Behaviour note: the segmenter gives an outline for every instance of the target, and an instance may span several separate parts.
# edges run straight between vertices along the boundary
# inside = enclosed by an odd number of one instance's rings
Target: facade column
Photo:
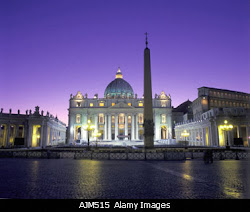
[[[104,118],[105,116],[104,125],[104,140],[108,140],[108,134],[107,136],[108,132],[107,128],[108,126],[108,116],[106,113],[105,115]]]
[[[205,146],[206,146],[206,133],[204,133],[204,128],[200,129],[202,130],[202,145]]]
[[[53,128],[51,126],[50,130],[49,141],[49,145],[52,145],[52,141],[53,133]]]
[[[70,112],[69,117],[69,121],[68,136],[68,140],[67,142],[68,144],[74,141],[74,129],[75,131],[74,126],[74,122],[75,124],[74,118],[74,114],[71,114]],[[51,144],[52,140],[52,127],[50,131],[51,132],[50,141],[51,145],[52,143]]]
[[[99,122],[98,118],[98,114],[96,114],[95,117],[95,130],[99,131],[98,130],[98,120]]]
[[[8,123],[7,126],[7,138],[6,147],[9,147],[10,143],[9,141],[10,137],[10,123]]]
[[[138,133],[138,114],[136,114],[135,117],[135,140],[139,140]]]
[[[135,140],[135,122],[134,124],[135,120],[134,114],[132,114],[131,117],[131,140]]]
[[[238,138],[242,138],[242,134],[241,127],[240,125],[237,126],[238,134]]]
[[[28,147],[32,147],[32,137],[33,129],[33,125],[30,124],[28,129],[28,133],[26,134],[28,134],[27,145]]]
[[[17,138],[19,134],[19,125],[14,126],[16,127],[16,128],[15,136],[14,141],[16,137]]]
[[[112,126],[111,123],[112,125],[111,120],[111,114],[108,114],[108,140],[111,141],[112,139]]]
[[[39,146],[42,147],[43,146],[44,138],[43,134],[44,132],[44,126],[45,125],[41,124],[41,128],[40,137],[40,141]]]
[[[43,127],[44,129],[43,136],[43,140],[41,140],[42,142],[42,148],[45,148],[47,146],[48,140],[48,125],[46,124],[47,125]]]
[[[82,114],[81,117],[82,115],[82,120],[81,125],[82,123],[81,130],[81,139],[84,139],[82,140],[87,141],[87,132],[88,131],[84,130],[84,125],[88,124],[87,123],[87,114]]]
[[[125,114],[125,136],[127,136],[128,136],[128,114]],[[126,137],[125,138],[124,140],[128,140],[128,138]]]
[[[115,140],[118,140],[117,135],[118,137],[118,114],[115,114]]]

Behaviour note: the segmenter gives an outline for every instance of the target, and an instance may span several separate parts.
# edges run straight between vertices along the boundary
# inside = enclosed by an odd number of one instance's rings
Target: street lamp
[[[89,150],[90,149],[89,144],[89,134],[91,130],[92,132],[95,128],[95,126],[93,125],[91,125],[91,120],[88,120],[86,125],[83,126],[84,130],[86,130],[88,133],[88,145],[87,150]]]
[[[97,147],[97,138],[99,138],[102,134],[97,131],[99,130],[95,130],[93,134],[93,137],[96,137],[96,149]]]
[[[220,129],[226,132],[231,131],[233,129],[233,125],[227,123],[229,122],[226,120],[224,121],[224,125],[220,125]],[[230,148],[228,140],[228,135],[227,134],[229,133],[226,133],[227,139],[226,149],[230,149]]]
[[[186,145],[186,138],[189,137],[190,134],[185,130],[183,131],[185,132],[181,133],[181,136],[185,138],[185,148],[187,148]]]

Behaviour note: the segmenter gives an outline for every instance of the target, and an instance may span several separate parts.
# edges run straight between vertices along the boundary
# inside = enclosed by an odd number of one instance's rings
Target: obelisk
[[[150,55],[150,51],[148,47],[147,48],[148,43],[147,38],[147,33],[145,33],[146,37],[146,47],[144,51],[144,126],[144,146],[146,149],[155,147],[154,146],[154,127],[153,118],[152,99],[152,93],[151,76],[151,72]]]

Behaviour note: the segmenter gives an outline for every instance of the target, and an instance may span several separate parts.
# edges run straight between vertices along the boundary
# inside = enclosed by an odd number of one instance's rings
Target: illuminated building
[[[246,93],[221,89],[206,87],[202,87],[198,89],[198,98],[192,102],[191,107],[193,118],[189,118],[178,123],[175,127],[176,140],[182,140],[181,134],[184,130],[188,131],[190,135],[187,139],[190,145],[209,146],[225,146],[228,138],[229,145],[231,146],[235,144],[234,141],[242,137],[243,145],[246,146],[250,146],[250,94]],[[225,120],[230,123],[234,127],[229,131],[223,131],[221,126],[225,125],[224,124]]]
[[[134,141],[139,140],[143,140],[143,125],[144,119],[143,114],[144,98],[138,98],[129,83],[123,79],[123,75],[119,67],[115,79],[109,83],[105,90],[103,98],[99,98],[97,94],[92,98],[89,98],[87,94],[83,95],[79,90],[75,96],[71,95],[69,102],[69,113],[68,136],[68,143],[72,142],[75,140],[87,141],[87,131],[83,129],[89,119],[91,123],[95,125],[95,130],[98,130],[101,134],[100,140],[110,141],[119,140],[130,140]],[[172,138],[172,118],[171,97],[163,92],[159,95],[155,94],[155,96],[152,100],[153,104],[153,116],[155,125],[154,134],[154,140],[164,140]],[[90,140],[95,140],[94,137],[90,131]]]
[[[48,113],[44,116],[43,111],[39,112],[39,107],[37,106],[34,113],[27,110],[25,114],[20,114],[19,109],[17,114],[13,114],[11,108],[8,113],[3,113],[3,109],[1,109],[0,116],[0,147],[7,147],[7,148],[15,146],[32,147],[45,147],[51,145],[55,145],[59,143],[65,143],[66,131],[66,125]]]

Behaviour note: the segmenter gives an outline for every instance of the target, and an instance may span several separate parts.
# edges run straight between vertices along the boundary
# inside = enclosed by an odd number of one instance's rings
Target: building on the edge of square
[[[39,112],[39,108],[37,105],[33,114],[31,110],[26,110],[26,114],[21,114],[19,109],[17,114],[12,113],[12,111],[10,108],[9,113],[3,113],[3,109],[1,109],[0,116],[0,147],[9,148],[17,145],[27,147],[44,147],[52,145],[56,145],[60,143],[65,143],[66,135],[66,125],[55,117],[47,112],[47,114],[44,114],[44,111]]]
[[[97,93],[93,98],[89,98],[87,94],[83,95],[79,90],[75,96],[71,94],[69,102],[68,144],[76,140],[87,141],[87,132],[84,127],[89,119],[94,126],[96,131],[97,129],[101,134],[100,140],[109,141],[122,140],[126,141],[130,140],[135,141],[143,140],[143,125],[144,119],[143,115],[144,101],[143,97],[139,98],[134,92],[133,89],[129,83],[123,79],[123,75],[119,67],[115,77],[115,79],[109,83],[104,92],[104,97],[100,98]],[[155,94],[153,101],[153,117],[155,125],[154,140],[164,140],[171,139],[173,131],[172,124],[172,114],[171,99],[170,95],[166,95],[164,91],[159,94]],[[90,140],[94,140],[96,139],[93,135],[93,130],[90,134]]]
[[[229,146],[233,146],[238,138],[242,139],[244,146],[250,146],[250,94],[246,93],[222,89],[207,87],[200,87],[198,90],[198,98],[192,102],[190,110],[183,116],[182,120],[175,124],[175,132],[176,140],[186,140],[181,136],[185,129],[190,134],[186,139],[189,143],[189,145],[200,146],[211,146],[222,147],[226,146],[228,141]],[[224,121],[226,121],[233,126],[232,130],[224,132],[221,126],[225,125]]]

